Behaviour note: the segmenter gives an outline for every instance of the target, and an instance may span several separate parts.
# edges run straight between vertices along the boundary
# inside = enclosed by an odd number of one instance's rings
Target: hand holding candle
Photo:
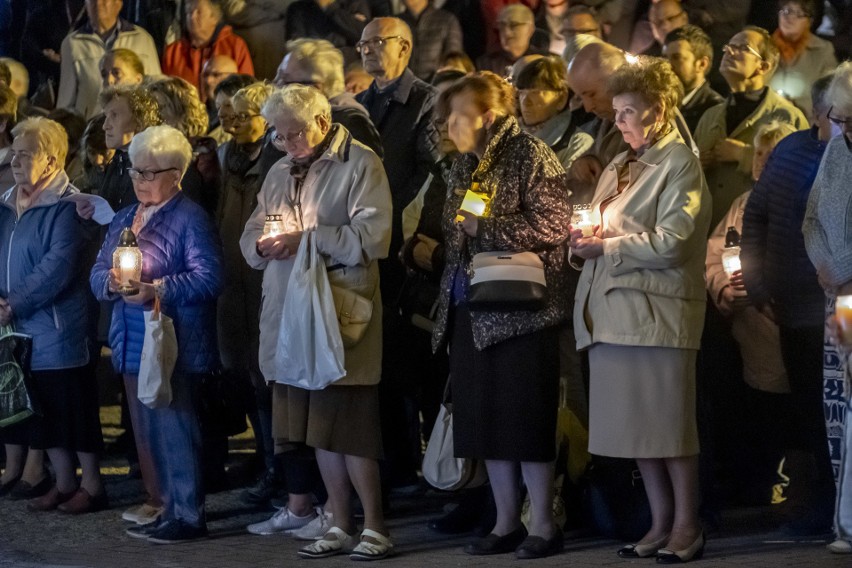
[[[590,204],[573,205],[573,213],[571,221],[572,228],[581,230],[583,238],[593,236],[596,223],[594,212]]]
[[[839,328],[839,338],[842,344],[847,345],[852,344],[852,295],[842,295],[837,297],[835,307],[835,319]]]
[[[461,204],[460,209],[476,216],[483,216],[486,210],[488,201],[486,195],[479,193],[473,189],[468,189]],[[457,215],[455,219],[457,223],[464,220],[463,215]]]

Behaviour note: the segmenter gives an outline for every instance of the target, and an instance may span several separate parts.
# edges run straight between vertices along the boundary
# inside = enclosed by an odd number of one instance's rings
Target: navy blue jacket
[[[216,333],[216,301],[224,286],[223,255],[221,241],[211,219],[201,207],[180,192],[153,215],[136,237],[143,256],[142,282],[163,279],[162,312],[173,319],[178,343],[178,356],[175,371],[181,373],[203,373],[217,369],[220,365]],[[110,293],[108,289],[109,272],[112,267],[112,257],[122,230],[131,226],[138,207],[137,203],[118,212],[111,224],[90,276],[91,289],[99,300],[115,302],[109,336],[114,368],[119,373],[138,374],[144,333],[143,306],[125,303],[119,295]]]
[[[827,144],[817,139],[816,128],[790,134],[780,142],[771,155],[747,202],[744,214],[741,258],[744,281],[752,302],[759,306],[770,302],[780,325],[793,328],[823,326],[825,295],[818,282],[817,274],[806,252],[802,230],[802,225],[810,192]]]
[[[64,195],[77,190],[72,189],[64,172],[60,172],[48,188],[44,189],[37,202],[18,216],[16,206],[17,185],[7,191],[0,198],[0,296],[8,300],[12,308],[14,328],[19,332],[33,336],[32,370],[73,368],[85,365],[89,360],[86,335],[87,327],[87,296],[82,258],[86,242],[74,203],[60,200]]]

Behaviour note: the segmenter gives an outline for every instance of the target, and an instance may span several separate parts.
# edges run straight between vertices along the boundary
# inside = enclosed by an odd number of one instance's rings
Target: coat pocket
[[[604,296],[604,304],[608,314],[606,318],[613,330],[618,330],[619,334],[632,334],[639,330],[656,325],[656,319],[653,308],[647,294],[639,290],[627,288],[615,288],[606,292]]]

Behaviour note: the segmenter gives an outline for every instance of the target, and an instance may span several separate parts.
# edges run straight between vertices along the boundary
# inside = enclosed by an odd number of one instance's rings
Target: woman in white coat
[[[273,403],[273,434],[277,444],[304,444],[315,449],[319,469],[329,495],[328,505],[334,513],[333,524],[322,539],[298,551],[301,557],[320,558],[350,551],[353,558],[371,560],[386,557],[393,549],[383,520],[377,460],[382,457],[377,388],[381,367],[381,303],[377,260],[387,256],[390,241],[391,203],[389,187],[381,161],[372,151],[355,140],[342,125],[331,123],[329,102],[318,89],[292,84],[271,95],[261,112],[274,129],[273,142],[288,154],[272,167],[258,195],[258,206],[247,223],[240,242],[244,257],[252,267],[264,270],[263,299],[260,322],[260,367],[266,381],[287,381],[287,369],[276,368],[275,354],[281,326],[282,309],[297,249],[305,231],[313,231],[317,248],[325,261],[330,283],[353,291],[373,301],[373,314],[365,336],[357,345],[345,351],[345,377],[322,390],[307,390],[275,383]],[[364,508],[364,527],[360,542],[356,541],[350,503],[350,482],[356,489]],[[285,232],[275,236],[263,235],[265,215],[282,215]]]

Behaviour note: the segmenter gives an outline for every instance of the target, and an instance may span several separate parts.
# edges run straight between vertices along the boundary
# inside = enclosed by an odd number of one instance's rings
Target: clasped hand
[[[592,236],[584,237],[582,230],[571,225],[569,226],[570,236],[570,240],[569,244],[573,254],[586,260],[592,259],[603,255],[603,244],[604,240],[601,236],[600,225],[594,226]]]
[[[297,232],[285,233],[273,236],[261,236],[256,242],[256,248],[258,253],[266,260],[285,260],[296,254],[304,232],[298,230]]]
[[[136,294],[132,295],[122,295],[123,300],[128,304],[143,305],[153,300],[156,295],[155,288],[152,284],[139,281],[133,279],[129,279],[129,284],[140,291]],[[122,283],[120,279],[118,270],[114,268],[109,272],[108,290],[112,293],[119,293],[119,289]]]
[[[6,326],[11,324],[12,320],[12,309],[7,299],[3,298],[0,298],[0,326]]]

